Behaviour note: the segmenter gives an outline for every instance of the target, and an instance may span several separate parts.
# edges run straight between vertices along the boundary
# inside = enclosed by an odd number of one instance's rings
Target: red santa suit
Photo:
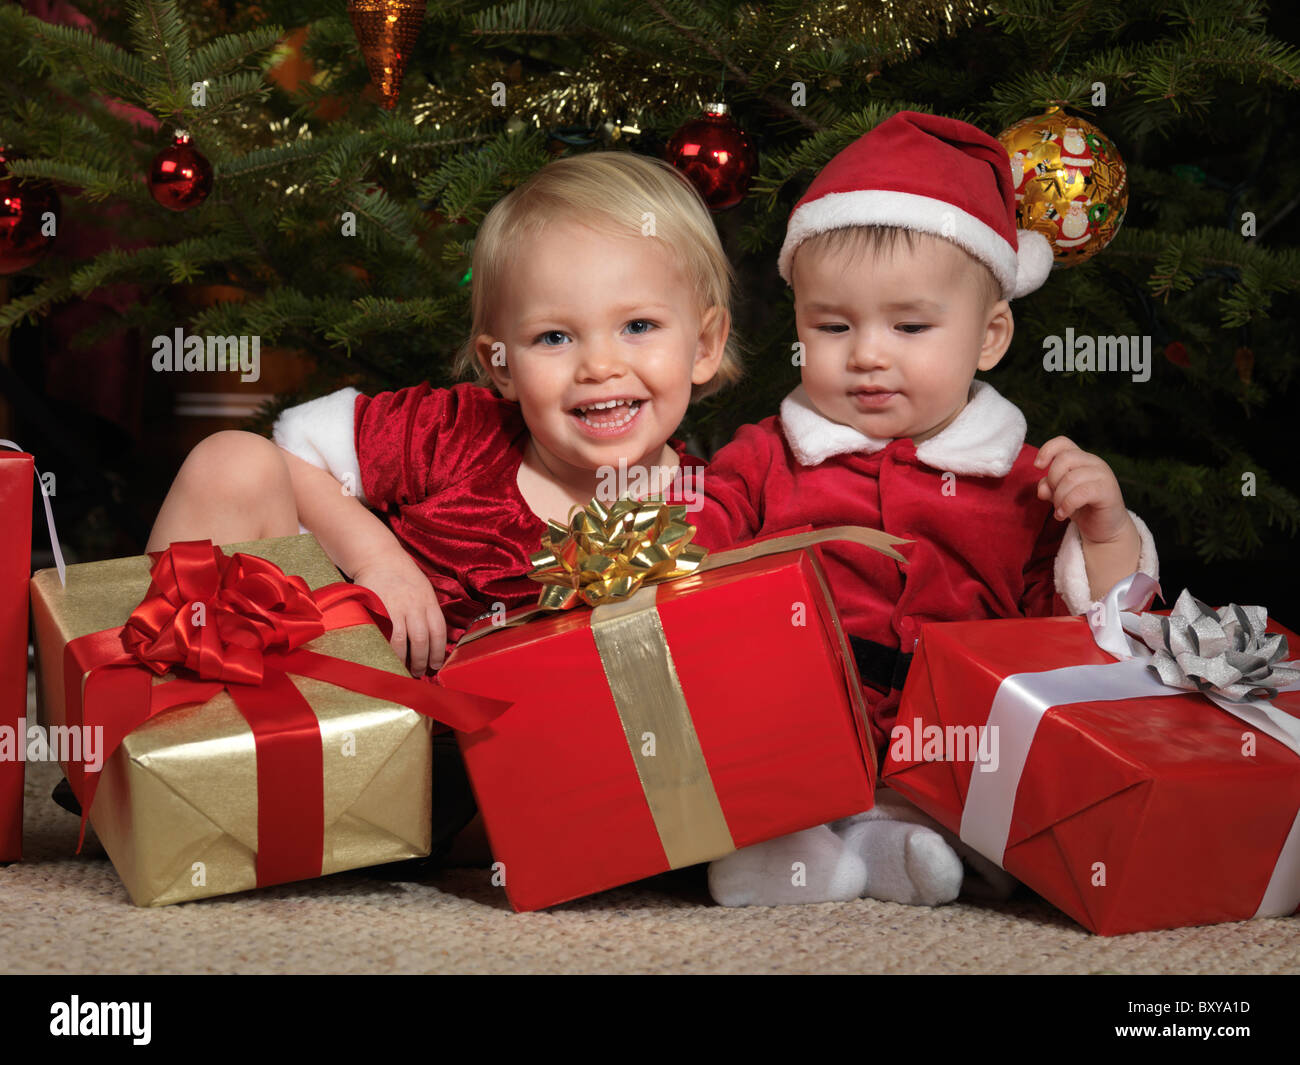
[[[1053,516],[1054,505],[1035,494],[1044,471],[1033,466],[1038,449],[1024,443],[1026,423],[1022,413],[985,381],[974,380],[965,407],[945,430],[916,446],[911,439],[875,439],[820,415],[801,385],[782,402],[779,415],[741,428],[732,442],[718,452],[699,481],[705,502],[690,518],[697,527],[696,542],[713,549],[806,526],[862,525],[913,540],[897,548],[908,560],[906,565],[858,544],[830,544],[819,547],[834,600],[858,659],[876,747],[883,752],[896,716],[900,691],[921,626],[929,622],[1084,613],[1092,602],[1078,528]],[[1140,569],[1158,579],[1155,545],[1145,524],[1130,511],[1142,541]]]
[[[546,525],[523,500],[517,480],[530,434],[517,405],[486,388],[468,383],[441,390],[425,384],[369,397],[350,387],[284,411],[274,425],[273,438],[278,445],[330,473],[380,516],[430,580],[446,620],[448,650],[474,621],[502,602],[507,610],[537,602],[540,586],[529,578],[530,554],[539,550]],[[704,466],[675,439],[670,441],[684,470]]]

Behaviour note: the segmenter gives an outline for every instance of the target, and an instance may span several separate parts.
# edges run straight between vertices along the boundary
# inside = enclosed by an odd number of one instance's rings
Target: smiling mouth
[[[620,428],[633,421],[644,400],[627,398],[618,398],[577,406],[569,412],[593,429],[611,430]]]

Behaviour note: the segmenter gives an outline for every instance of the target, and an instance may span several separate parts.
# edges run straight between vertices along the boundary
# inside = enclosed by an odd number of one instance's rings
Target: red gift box
[[[885,782],[1090,930],[1103,935],[1224,922],[1294,912],[1300,898],[1300,754],[1197,693],[1163,687],[1141,658],[1120,663],[1099,647],[1084,617],[932,623],[922,629],[882,773]],[[1300,691],[1282,691],[1268,706],[1276,712],[1300,718]],[[1293,634],[1270,618],[1266,631],[1286,635],[1293,654],[1300,646]],[[1123,699],[1135,683],[1148,694]]]
[[[19,748],[26,745],[26,731],[20,726],[25,718],[27,690],[28,590],[31,560],[31,506],[33,486],[33,458],[29,454],[0,451],[0,513],[10,517],[0,528],[0,731],[10,735],[0,737],[5,749],[0,754],[0,861],[15,861],[21,859],[23,810],[24,760],[18,756]]]
[[[856,668],[831,602],[820,564],[811,550],[787,550],[643,588],[625,602],[549,615],[515,628],[481,625],[463,638],[438,675],[446,687],[512,702],[514,706],[484,730],[458,738],[508,898],[517,911],[543,908],[676,868],[718,858],[739,848],[860,812],[873,805],[875,765]]]

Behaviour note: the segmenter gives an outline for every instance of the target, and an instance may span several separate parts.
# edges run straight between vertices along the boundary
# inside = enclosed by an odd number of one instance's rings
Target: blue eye
[[[566,338],[567,334],[557,330],[552,330],[539,335],[534,339],[534,343],[540,343],[544,346],[558,346],[558,345],[547,343],[545,338],[556,337]]]
[[[644,333],[657,328],[655,323],[645,319],[637,319],[628,323],[627,329],[631,330],[633,326],[640,324],[649,327],[644,330],[634,330],[632,335],[644,335]]]

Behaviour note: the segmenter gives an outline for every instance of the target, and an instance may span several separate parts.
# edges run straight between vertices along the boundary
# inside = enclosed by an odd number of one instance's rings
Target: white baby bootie
[[[859,855],[867,870],[867,881],[863,893],[867,897],[911,905],[936,906],[953,901],[960,893],[963,877],[962,861],[940,834],[925,826],[908,821],[889,819],[886,813],[871,818],[872,810],[839,831],[847,849]]]
[[[999,900],[1008,898],[1019,882],[962,841],[959,837],[891,789],[881,785],[876,792],[876,804],[871,810],[836,822],[830,826],[863,861],[869,873],[865,896],[912,905],[938,906],[951,901],[963,893],[976,898]]]
[[[822,825],[741,849],[709,864],[708,879],[710,894],[716,902],[724,906],[775,905],[851,900],[862,896],[867,883],[867,869],[859,855],[846,846],[843,840],[827,826]]]

